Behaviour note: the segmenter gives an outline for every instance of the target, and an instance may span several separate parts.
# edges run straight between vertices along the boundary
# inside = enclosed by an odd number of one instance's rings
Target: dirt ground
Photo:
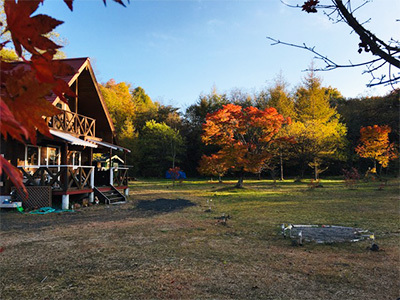
[[[166,213],[176,211],[191,206],[196,205],[188,200],[180,199],[156,199],[152,200],[135,201],[133,208],[133,203],[129,203],[120,205],[100,205],[81,208],[72,212],[68,212],[52,213],[44,215],[36,215],[27,213],[23,215],[15,210],[0,210],[1,230],[5,232],[15,230],[22,230],[25,232],[30,232],[50,228],[54,229],[61,226],[78,225],[87,222],[99,222],[122,221],[131,218],[144,218],[153,216],[160,213]]]
[[[203,191],[159,189],[142,188],[136,190],[128,203],[116,206],[101,205],[84,208],[71,212],[42,215],[21,214],[17,212],[1,211],[0,271],[1,277],[1,299],[338,299],[396,299],[400,296],[399,287],[399,250],[397,229],[386,236],[380,231],[382,251],[374,252],[367,250],[368,242],[324,245],[309,244],[302,247],[294,247],[279,235],[279,224],[273,215],[282,208],[273,200],[264,211],[250,207],[250,213],[245,214],[226,204],[207,212],[206,195]],[[232,217],[226,226],[221,225],[216,218],[227,208],[231,211]],[[258,213],[264,215],[266,220],[258,217]],[[243,209],[249,211],[248,202]]]

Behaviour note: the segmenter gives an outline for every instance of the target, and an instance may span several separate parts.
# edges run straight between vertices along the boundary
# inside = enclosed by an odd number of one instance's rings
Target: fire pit
[[[329,225],[296,225],[290,224],[288,225],[282,224],[282,234],[285,238],[290,237],[294,241],[301,245],[304,242],[327,243],[354,242],[367,239],[371,240],[375,240],[374,234],[367,230],[359,228],[341,226]]]

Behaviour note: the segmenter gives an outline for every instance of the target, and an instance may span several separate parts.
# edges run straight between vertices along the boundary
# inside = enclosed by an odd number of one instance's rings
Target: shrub
[[[357,169],[353,167],[349,170],[344,169],[342,170],[346,186],[351,189],[356,188],[359,181],[360,177],[359,173]]]

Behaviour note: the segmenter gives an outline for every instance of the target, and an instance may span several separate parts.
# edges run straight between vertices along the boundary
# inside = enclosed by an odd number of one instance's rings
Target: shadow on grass
[[[233,192],[244,191],[249,190],[245,187],[243,187],[239,188],[233,185],[229,185],[231,186],[220,187],[218,188],[212,187],[215,188],[211,191],[214,192]]]
[[[196,204],[188,200],[182,199],[166,199],[160,198],[162,199],[150,200],[152,201],[146,200],[142,200],[137,203],[136,207],[137,209],[151,212],[156,213],[171,212],[183,209],[187,207],[195,206]]]

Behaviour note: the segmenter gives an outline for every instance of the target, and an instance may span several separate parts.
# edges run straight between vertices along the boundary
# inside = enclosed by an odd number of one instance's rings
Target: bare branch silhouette
[[[369,53],[377,58],[354,64],[350,62],[347,64],[340,64],[315,50],[315,47],[307,46],[304,42],[302,45],[285,42],[279,40],[271,37],[266,37],[273,42],[272,45],[280,44],[302,49],[309,51],[314,54],[316,59],[322,60],[326,65],[319,69],[315,69],[315,71],[328,71],[339,68],[366,67],[363,73],[368,73],[373,77],[367,85],[370,87],[380,85],[390,85],[395,89],[394,85],[399,83],[400,79],[400,71],[395,74],[400,67],[400,41],[392,38],[387,42],[385,42],[363,26],[369,23],[370,19],[360,23],[354,16],[354,12],[365,6],[371,0],[365,0],[360,4],[356,8],[352,9],[351,0],[347,0],[345,4],[342,0],[330,0],[331,4],[320,4],[324,1],[314,0],[306,0],[303,5],[291,5],[281,0],[284,5],[293,8],[300,8],[308,13],[316,13],[322,9],[324,13],[333,23],[344,22],[359,36],[360,40],[358,51],[360,53],[364,52]],[[374,72],[380,71],[388,65],[388,74],[375,77]]]

